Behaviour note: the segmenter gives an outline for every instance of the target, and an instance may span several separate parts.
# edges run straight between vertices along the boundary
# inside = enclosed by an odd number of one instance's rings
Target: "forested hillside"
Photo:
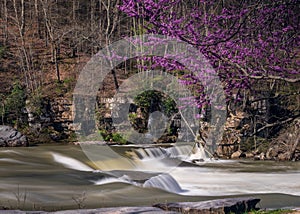
[[[121,13],[116,7],[120,2],[118,1],[43,1],[38,0],[28,1],[13,1],[5,0],[0,3],[1,11],[0,15],[1,23],[0,39],[1,73],[1,114],[2,118],[1,123],[15,126],[21,128],[28,126],[26,114],[24,114],[25,102],[30,102],[36,108],[34,114],[39,117],[49,101],[59,97],[66,97],[71,98],[74,85],[75,85],[78,74],[86,62],[100,49],[125,35],[130,35],[131,31],[132,19]]]

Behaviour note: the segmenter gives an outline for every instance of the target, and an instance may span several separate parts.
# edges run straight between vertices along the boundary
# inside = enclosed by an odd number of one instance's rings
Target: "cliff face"
[[[57,97],[59,98],[47,99],[42,99],[39,104],[39,106],[34,106],[32,102],[27,99],[25,109],[26,109],[25,114],[27,114],[28,124],[27,133],[29,137],[32,142],[44,143],[63,141],[76,140],[72,138],[74,132],[73,119],[73,106],[71,98]]]
[[[266,158],[268,159],[275,160],[288,161],[292,160],[295,161],[300,160],[300,118],[299,118],[294,120],[294,121],[281,131],[278,137],[274,139],[270,145],[266,154]]]
[[[245,124],[245,121],[249,121],[249,115],[241,112],[236,115],[230,115],[227,119],[225,126],[224,133],[222,140],[218,146],[216,153],[219,157],[226,158],[250,158],[258,160],[265,160],[296,161],[300,159],[300,119],[291,120],[291,123],[284,124],[277,135],[269,138],[260,138],[257,136],[253,136],[245,137],[245,133],[250,132],[253,127],[253,123],[249,122]]]

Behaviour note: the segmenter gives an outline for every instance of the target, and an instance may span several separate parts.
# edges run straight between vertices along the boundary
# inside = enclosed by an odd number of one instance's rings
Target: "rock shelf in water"
[[[235,213],[244,213],[248,212],[252,210],[257,210],[256,205],[261,199],[253,198],[246,197],[244,198],[231,198],[212,200],[209,201],[193,202],[163,203],[156,204],[151,207],[121,207],[107,208],[91,209],[71,210],[52,212],[34,211],[30,212],[26,211],[26,212],[15,210],[4,210],[0,212],[9,214],[13,213],[18,214],[45,214],[49,213],[60,214],[108,214],[114,213],[115,214],[129,214],[136,213],[161,214],[159,213],[170,214],[176,213],[203,214],[216,213],[220,214]]]
[[[261,199],[253,198],[225,198],[227,199],[222,199],[206,201],[196,202],[189,202],[169,203],[165,203],[155,204],[154,207],[157,207],[163,209],[163,210],[174,211],[181,213],[197,214],[201,214],[216,213],[220,214],[231,213],[244,213],[248,212],[252,210],[256,210],[256,204],[261,201],[259,200]]]

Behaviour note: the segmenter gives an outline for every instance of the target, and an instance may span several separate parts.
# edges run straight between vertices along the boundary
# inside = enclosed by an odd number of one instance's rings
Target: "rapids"
[[[18,207],[22,209],[42,209],[51,210],[75,208],[79,206],[75,198],[83,198],[82,204],[87,207],[150,205],[160,201],[192,201],[235,196],[250,195],[262,198],[261,207],[293,207],[300,206],[300,185],[299,181],[300,169],[300,162],[276,162],[240,160],[236,161],[228,160],[215,160],[208,158],[203,148],[199,147],[194,148],[189,143],[164,146],[140,145],[128,146],[114,146],[92,145],[83,147],[84,153],[80,146],[40,146],[36,147],[0,149],[0,203],[8,207]]]

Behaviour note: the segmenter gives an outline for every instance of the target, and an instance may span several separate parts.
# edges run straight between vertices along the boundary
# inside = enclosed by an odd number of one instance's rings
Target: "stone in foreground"
[[[131,214],[135,213],[142,214],[177,214],[181,213],[186,214],[209,214],[213,213],[220,214],[235,213],[239,214],[248,212],[256,209],[256,205],[261,199],[252,198],[246,197],[248,198],[232,198],[213,200],[209,201],[195,202],[182,202],[176,203],[156,204],[151,207],[114,207],[110,208],[88,209],[68,210],[55,212],[35,211],[6,210],[0,210],[0,214]]]
[[[158,208],[152,207],[115,207],[113,208],[107,208],[91,209],[87,209],[69,210],[53,212],[35,211],[30,211],[10,210],[6,210],[0,211],[1,214],[131,214],[135,213],[144,214],[179,214],[176,212],[169,211],[164,211]]]
[[[52,213],[54,214],[131,214],[135,213],[152,214],[177,214],[177,212],[170,212],[164,211],[158,208],[152,207],[117,207],[115,208],[104,208],[96,209],[84,210],[80,210],[62,211]]]
[[[13,147],[28,146],[28,142],[27,137],[19,132],[15,129],[11,127],[2,125],[0,125],[0,147]]]
[[[215,213],[219,214],[236,213],[245,213],[256,209],[256,205],[260,200],[261,199],[251,198],[228,198],[226,199],[221,199],[208,201],[196,202],[189,202],[169,203],[165,203],[155,204],[154,207],[156,207],[160,208],[164,210],[173,211],[183,213],[196,214],[204,214]]]

